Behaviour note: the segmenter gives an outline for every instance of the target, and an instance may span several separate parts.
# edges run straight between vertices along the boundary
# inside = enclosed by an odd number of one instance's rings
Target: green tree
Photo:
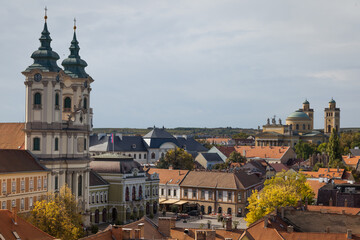
[[[329,166],[333,168],[340,166],[338,167],[340,167],[344,164],[340,164],[342,163],[342,157],[340,149],[340,146],[339,137],[337,132],[334,127],[330,136],[329,141],[327,145],[327,151],[329,155]]]
[[[245,139],[249,137],[249,134],[248,134],[244,132],[239,132],[241,133],[237,133],[233,135],[232,134],[232,139]]]
[[[183,149],[179,148],[174,149],[176,150],[172,150],[168,151],[164,157],[160,159],[157,165],[158,168],[162,168],[166,169],[170,167],[170,165],[175,169],[181,169],[192,170],[194,166],[194,161],[192,155],[188,153]]]
[[[28,220],[34,225],[43,231],[57,238],[70,240],[77,239],[83,236],[82,219],[75,197],[67,186],[63,186],[60,190],[60,192],[55,194],[48,194],[45,200],[35,202],[34,206],[31,212]]]
[[[314,195],[315,195],[310,187],[306,182],[306,178],[303,174],[292,171],[283,172],[277,173],[272,179],[266,180],[264,184],[264,188],[259,192],[257,190],[253,191],[252,195],[248,198],[249,204],[247,208],[249,211],[245,219],[249,225],[259,219],[275,210],[276,207],[295,206],[299,200],[305,201],[307,198],[309,204],[313,202]]]
[[[295,146],[295,151],[297,155],[298,158],[307,159],[308,159],[310,155],[317,151],[316,145],[306,142],[300,140]]]
[[[323,143],[321,143],[317,148],[317,152],[322,153],[320,154],[324,153],[327,153],[327,143],[325,142]]]
[[[231,153],[229,157],[226,161],[228,164],[231,163],[245,163],[247,160],[245,156],[243,156],[239,153],[235,151]]]
[[[214,165],[213,164],[212,169],[220,170],[223,170],[228,168],[228,164],[226,163],[219,163]]]

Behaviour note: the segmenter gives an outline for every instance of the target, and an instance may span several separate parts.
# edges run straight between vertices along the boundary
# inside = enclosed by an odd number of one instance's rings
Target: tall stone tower
[[[335,128],[338,132],[340,128],[340,108],[336,108],[336,103],[334,99],[332,98],[329,103],[329,107],[324,110],[325,115],[324,116],[325,123],[324,126],[324,133],[327,134],[331,134],[333,128]]]
[[[71,188],[78,201],[84,214],[88,212],[89,170],[89,136],[92,125],[92,110],[90,106],[90,84],[94,81],[83,69],[88,65],[79,57],[79,46],[76,37],[76,28],[74,24],[74,35],[71,44],[69,57],[63,61],[64,71],[57,65],[58,55],[50,46],[51,40],[47,25],[47,17],[45,12],[45,20],[44,27],[40,39],[41,46],[31,55],[35,62],[24,71],[26,91],[25,148],[37,156],[41,163],[51,170],[51,174],[48,180],[49,191],[58,191],[60,187],[66,184]]]
[[[314,110],[310,108],[310,104],[308,100],[306,99],[303,103],[303,107],[302,111],[308,115],[311,120],[311,128],[310,126],[311,130],[312,130],[314,126]]]

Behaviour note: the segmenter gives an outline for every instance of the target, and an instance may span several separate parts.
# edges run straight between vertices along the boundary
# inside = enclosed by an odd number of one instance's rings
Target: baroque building
[[[79,55],[79,47],[76,35],[76,24],[74,24],[74,32],[70,47],[70,55],[62,63],[64,70],[57,65],[60,56],[52,49],[50,44],[52,40],[47,25],[47,17],[45,12],[45,23],[40,39],[40,47],[31,56],[35,62],[21,73],[25,76],[26,96],[25,129],[25,149],[31,151],[44,166],[51,170],[48,182],[49,191],[58,191],[65,183],[69,186],[79,202],[83,213],[87,212],[89,205],[88,201],[89,169],[89,136],[92,126],[92,110],[90,106],[90,84],[94,81],[85,71],[86,63]]]
[[[340,121],[340,109],[336,108],[335,101],[332,99],[329,104],[329,108],[325,108],[325,128],[323,132],[314,129],[314,110],[310,108],[310,104],[308,100],[303,101],[303,107],[290,114],[286,119],[286,123],[284,124],[280,120],[276,121],[275,117],[270,121],[270,119],[267,120],[267,124],[263,125],[263,129],[261,133],[257,134],[255,138],[255,146],[289,146],[294,147],[299,141],[303,141],[318,144],[326,142],[328,137],[327,134],[330,133],[332,128],[339,129]],[[326,130],[330,129],[330,131]]]

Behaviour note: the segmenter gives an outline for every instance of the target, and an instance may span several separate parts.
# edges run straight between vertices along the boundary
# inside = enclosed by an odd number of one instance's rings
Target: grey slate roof
[[[177,137],[178,145],[181,148],[187,149],[185,150],[192,152],[190,151],[201,152],[207,152],[208,150],[208,149],[204,147],[201,143],[197,142],[194,138],[190,137],[186,138],[182,137]]]
[[[360,156],[360,149],[350,149],[351,154],[354,156]]]
[[[113,147],[115,151],[147,151],[147,148],[141,136],[115,136],[114,139],[114,145],[111,141],[111,137],[110,136],[102,135],[91,135],[90,138],[90,151],[100,151],[104,152],[109,151],[113,151]]]
[[[108,182],[104,179],[98,174],[95,171],[91,170],[90,173],[90,186],[94,186],[109,185],[109,182]]]
[[[166,131],[165,131],[164,127],[163,129],[158,128],[154,128],[154,129],[150,131],[150,132],[143,136],[145,137],[142,138],[150,138],[152,139],[156,138],[171,139],[175,138],[175,137]]]
[[[218,153],[201,153],[208,163],[209,162],[223,162],[222,158],[220,157]]]

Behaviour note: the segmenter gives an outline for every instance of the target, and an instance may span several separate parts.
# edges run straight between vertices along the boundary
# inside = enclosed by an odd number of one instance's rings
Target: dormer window
[[[136,148],[136,144],[132,144],[132,148],[135,149]]]

